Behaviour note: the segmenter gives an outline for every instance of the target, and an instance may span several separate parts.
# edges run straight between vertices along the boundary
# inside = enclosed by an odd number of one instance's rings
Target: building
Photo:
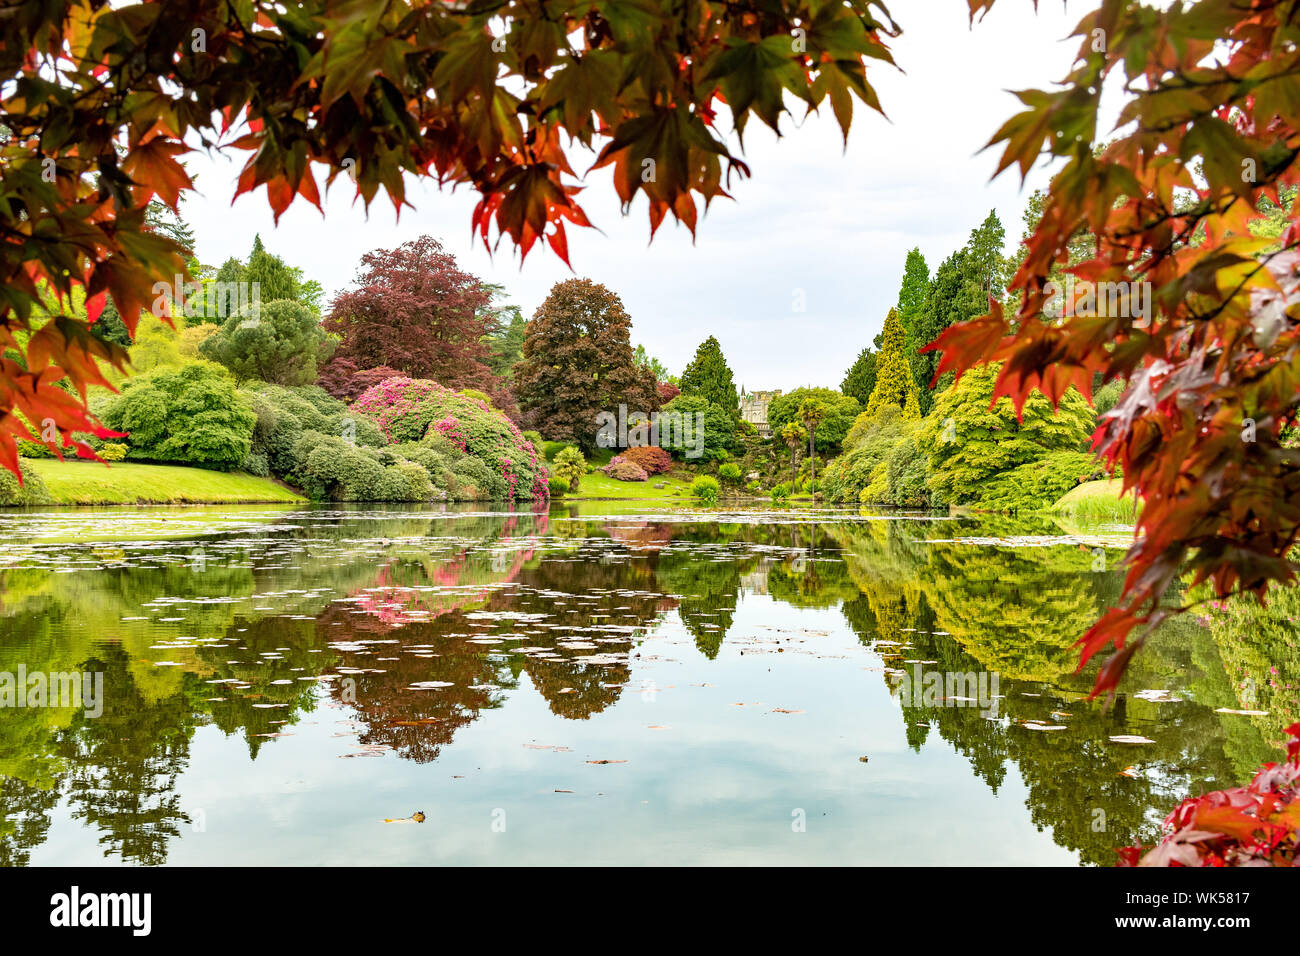
[[[758,430],[760,435],[765,438],[771,437],[772,431],[768,423],[768,409],[770,402],[782,394],[781,390],[758,391],[751,393],[746,392],[742,386],[740,397],[740,410],[742,419],[754,425]]]

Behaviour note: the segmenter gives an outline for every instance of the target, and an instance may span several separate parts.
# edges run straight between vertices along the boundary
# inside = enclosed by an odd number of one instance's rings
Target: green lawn
[[[24,459],[21,466],[38,474],[56,503],[79,505],[117,504],[274,503],[303,501],[302,497],[270,479],[256,477],[240,472],[230,473],[187,467],[115,462],[111,466],[89,461],[60,461],[52,459]]]
[[[628,482],[612,479],[598,471],[583,476],[579,492],[567,494],[564,499],[678,499],[689,498],[689,487],[694,475],[685,471],[675,471],[665,474],[657,475],[644,482]],[[666,481],[666,487],[656,490],[653,485]]]
[[[1075,519],[1134,523],[1135,514],[1132,494],[1122,499],[1119,497],[1122,486],[1122,479],[1104,479],[1083,483],[1070,490],[1051,507],[1050,512]]]

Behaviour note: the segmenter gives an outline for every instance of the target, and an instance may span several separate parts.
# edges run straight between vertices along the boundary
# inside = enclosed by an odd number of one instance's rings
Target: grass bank
[[[46,459],[25,460],[21,466],[39,475],[56,504],[78,505],[125,504],[177,504],[290,503],[304,500],[301,496],[274,481],[240,472],[221,472],[189,467],[116,462],[109,467],[95,462]]]
[[[1133,524],[1136,516],[1135,502],[1132,492],[1121,499],[1122,479],[1105,479],[1086,482],[1075,487],[1065,494],[1048,510],[1052,513],[1084,521],[1111,521]]]
[[[643,499],[648,500],[679,499],[689,496],[690,483],[695,476],[688,472],[673,472],[657,475],[643,482],[630,482],[613,479],[600,472],[589,473],[583,477],[578,491],[565,495],[564,499]],[[654,485],[664,483],[665,488],[655,489]]]

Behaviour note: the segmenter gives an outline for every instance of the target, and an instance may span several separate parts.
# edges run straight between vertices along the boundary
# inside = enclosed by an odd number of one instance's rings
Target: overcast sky
[[[933,270],[993,208],[1007,227],[1008,252],[1021,238],[1024,202],[1047,175],[1038,169],[1023,189],[1014,169],[990,182],[998,151],[979,152],[1019,103],[1007,90],[1048,86],[1068,73],[1078,41],[1065,39],[1085,9],[1075,4],[1067,16],[1059,4],[1004,0],[981,23],[968,27],[966,0],[911,0],[891,4],[905,31],[892,45],[902,73],[887,66],[868,67],[889,120],[857,103],[847,151],[828,107],[797,125],[786,118],[779,141],[755,118],[747,130],[746,153],[754,178],[733,185],[734,201],[718,200],[699,224],[694,245],[688,231],[667,220],[652,245],[644,200],[623,218],[606,169],[589,176],[582,204],[599,231],[569,228],[572,273],[549,251],[536,246],[522,267],[504,242],[494,257],[470,239],[470,215],[478,194],[463,188],[454,194],[412,182],[407,191],[412,204],[398,220],[387,197],[377,197],[368,218],[341,176],[326,201],[326,217],[299,200],[275,227],[262,189],[231,204],[240,153],[187,160],[199,190],[181,208],[195,231],[200,261],[217,266],[229,256],[245,257],[257,231],[269,249],[322,283],[329,295],[351,283],[362,254],[429,234],[439,239],[469,272],[504,286],[529,317],[555,282],[578,275],[599,281],[620,295],[633,321],[633,344],[640,343],[678,374],[707,334],[718,337],[739,387],[788,389],[809,384],[837,387],[856,354],[878,332],[897,295],[907,250],[918,245]],[[794,310],[801,289],[807,311]]]

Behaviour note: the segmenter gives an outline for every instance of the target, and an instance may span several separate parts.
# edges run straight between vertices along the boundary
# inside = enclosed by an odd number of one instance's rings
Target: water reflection
[[[1185,792],[1241,783],[1272,751],[1297,709],[1296,610],[1284,604],[1249,620],[1228,611],[1167,627],[1133,663],[1115,708],[1085,702],[1093,673],[1074,674],[1074,639],[1120,591],[1114,565],[1123,534],[1069,535],[1048,522],[818,512],[670,514],[624,506],[558,506],[550,512],[221,509],[5,514],[0,529],[10,544],[0,557],[0,673],[102,672],[107,693],[101,716],[71,706],[9,707],[0,713],[0,863],[27,865],[61,813],[78,826],[71,842],[96,840],[103,857],[135,864],[162,864],[196,824],[180,795],[182,776],[220,787],[223,772],[191,754],[197,732],[210,727],[243,742],[254,788],[264,753],[325,724],[343,751],[339,773],[368,780],[387,759],[433,765],[476,723],[533,693],[562,721],[602,722],[625,696],[646,694],[642,674],[661,654],[670,625],[683,627],[693,645],[673,686],[707,687],[726,648],[765,659],[768,674],[804,679],[799,660],[811,656],[826,664],[824,706],[847,733],[855,719],[849,698],[893,694],[878,731],[920,754],[938,746],[958,755],[991,794],[1002,794],[1012,773],[1033,825],[1085,863],[1109,864],[1116,846],[1151,838],[1160,815]],[[999,698],[990,712],[952,700],[925,701],[899,690],[917,667],[941,673],[997,673]],[[779,624],[738,627],[741,602],[762,599],[786,609]],[[708,725],[678,729],[685,759],[710,760]],[[857,641],[840,647],[822,621],[834,613]],[[798,731],[773,730],[772,747],[798,742]],[[962,827],[959,807],[949,821],[915,820],[918,826]],[[1110,742],[1125,733],[1153,741],[1139,747]],[[466,748],[491,748],[480,734]]]

